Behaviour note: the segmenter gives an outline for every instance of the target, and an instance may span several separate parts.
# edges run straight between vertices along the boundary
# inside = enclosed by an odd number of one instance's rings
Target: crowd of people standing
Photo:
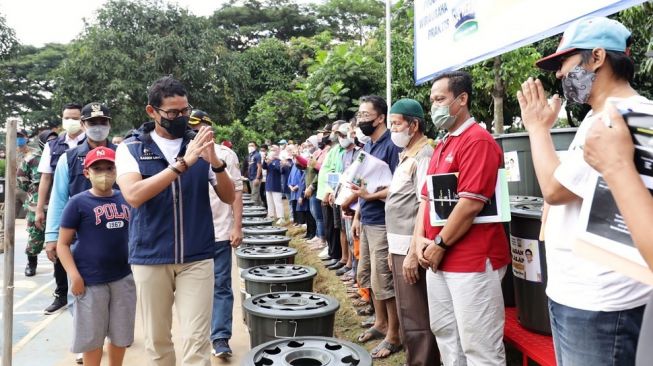
[[[473,78],[467,72],[455,71],[436,75],[430,91],[431,123],[447,134],[433,147],[425,136],[427,120],[420,101],[404,98],[389,106],[381,96],[362,96],[354,119],[330,122],[300,143],[282,140],[272,145],[249,141],[246,173],[254,203],[265,206],[278,225],[287,225],[282,198],[288,199],[292,224],[306,226],[306,243],[331,271],[341,278],[360,315],[367,315],[358,343],[377,342],[370,352],[373,358],[385,358],[405,348],[407,365],[505,365],[503,300],[501,282],[511,260],[506,233],[501,223],[475,223],[474,219],[492,199],[503,158],[499,145],[471,114]],[[228,147],[215,144],[209,116],[189,105],[188,92],[180,82],[167,76],[151,84],[145,109],[151,120],[117,145],[110,142],[111,112],[104,104],[66,105],[63,110],[64,135],[39,134],[43,149],[39,163],[26,158],[19,178],[30,194],[28,257],[37,255],[44,241],[48,257],[55,262],[56,297],[46,314],[65,307],[69,290],[75,296],[73,352],[83,353],[83,364],[99,365],[106,336],[111,363],[120,364],[126,348],[132,343],[135,311],[142,317],[148,364],[174,366],[176,359],[171,337],[172,309],[175,305],[181,326],[184,365],[210,365],[210,354],[228,358],[233,296],[230,286],[231,249],[241,244],[242,188],[238,158]],[[591,18],[579,21],[567,30],[557,51],[536,63],[544,70],[557,72],[568,102],[587,103],[592,107],[565,156],[556,155],[549,131],[560,111],[561,99],[557,95],[549,99],[540,80],[527,79],[517,96],[529,135],[536,174],[549,210],[544,224],[549,279],[547,291],[556,357],[559,365],[632,365],[652,362],[645,345],[653,335],[651,310],[644,307],[651,297],[651,287],[574,254],[568,228],[576,222],[591,174],[603,172],[637,244],[650,264],[650,226],[632,206],[644,205],[645,213],[652,214],[653,204],[632,163],[633,148],[625,124],[607,101],[609,96],[646,102],[630,85],[635,67],[628,54],[631,41],[629,29],[608,18]],[[352,195],[343,201],[337,199],[338,179],[364,153],[384,163],[392,174],[391,183],[368,191],[368,181],[347,182]],[[458,201],[443,226],[432,223],[427,175],[456,174]],[[36,269],[30,260],[25,275],[32,275]]]

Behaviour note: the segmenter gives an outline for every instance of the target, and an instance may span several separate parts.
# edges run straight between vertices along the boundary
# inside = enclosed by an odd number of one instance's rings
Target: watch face
[[[440,235],[436,235],[435,240],[436,245],[441,245],[442,243],[442,237]]]

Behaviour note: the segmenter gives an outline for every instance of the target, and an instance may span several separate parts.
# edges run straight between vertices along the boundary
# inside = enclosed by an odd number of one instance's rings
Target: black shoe
[[[350,271],[353,268],[345,266],[336,271],[336,275],[339,276],[341,276],[345,274]]]
[[[25,272],[25,276],[27,277],[31,277],[35,275],[36,274],[37,262],[37,256],[28,256],[28,264],[26,265]]]
[[[55,313],[66,306],[67,304],[67,298],[64,296],[55,296],[55,298],[53,302],[50,306],[46,308],[44,312],[46,315],[50,315]]]
[[[338,270],[345,266],[345,263],[339,262],[336,263],[328,267],[326,267],[330,270]]]

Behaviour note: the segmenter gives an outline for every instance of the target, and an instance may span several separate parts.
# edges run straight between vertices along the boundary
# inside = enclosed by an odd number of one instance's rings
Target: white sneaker
[[[276,225],[279,226],[283,226],[287,223],[286,222],[283,218],[279,218],[276,222]]]
[[[329,258],[328,249],[328,247],[326,247],[318,254],[318,258],[320,259],[324,259]]]
[[[77,355],[76,353],[76,358],[75,360],[77,364],[82,365],[83,363],[83,353],[78,353]]]

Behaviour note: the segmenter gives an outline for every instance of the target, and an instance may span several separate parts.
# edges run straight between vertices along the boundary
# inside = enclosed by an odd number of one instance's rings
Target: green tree
[[[7,24],[4,15],[0,13],[0,60],[4,60],[10,57],[13,53],[18,45],[18,42],[15,35],[15,31]]]
[[[67,55],[67,46],[59,44],[48,44],[41,48],[30,46],[18,46],[13,57],[0,62],[0,69],[4,75],[0,79],[0,89],[4,91],[4,97],[0,109],[5,116],[10,113],[17,113],[21,116],[24,126],[35,130],[57,121],[60,112],[58,107],[53,107],[51,97],[56,88],[53,72],[61,63]],[[4,118],[0,119],[4,125]]]
[[[171,75],[183,82],[189,91],[191,103],[214,115],[219,112],[215,103],[215,70],[218,55],[222,49],[217,32],[210,27],[207,19],[191,15],[187,11],[172,5],[165,5],[159,0],[141,0],[137,1],[111,0],[99,10],[95,22],[87,25],[81,37],[72,43],[70,55],[57,71],[58,87],[54,96],[56,105],[72,100],[83,102],[100,101],[108,104],[114,116],[114,129],[125,130],[141,124],[147,117],[144,112],[147,87],[155,80],[164,75]]]
[[[383,21],[385,12],[385,8],[384,1],[374,0],[328,0],[323,5],[319,6],[317,10],[319,18],[328,24],[329,28],[338,39],[342,41],[351,40],[357,40],[360,45],[364,44],[365,40],[376,30]]]
[[[216,74],[215,78],[219,88],[215,102],[220,106],[224,104],[226,108],[219,108],[220,112],[228,120],[245,117],[250,109],[259,98],[269,91],[276,90],[292,90],[292,84],[299,67],[300,59],[292,57],[289,47],[283,42],[277,39],[266,39],[256,46],[241,52],[230,52],[220,59],[214,69]]]
[[[280,90],[273,90],[261,97],[251,109],[246,120],[246,126],[250,128],[263,137],[275,140],[304,138],[308,137],[308,131],[313,131],[318,125],[307,118],[308,104],[305,95],[300,92],[292,92]]]
[[[247,148],[249,141],[255,141],[259,144],[262,142],[263,138],[259,133],[242,124],[240,120],[236,119],[230,125],[220,125],[214,126],[214,134],[216,142],[220,143],[225,140],[231,141],[233,146],[232,148],[239,158],[242,166],[243,160],[242,162],[243,157],[246,157],[248,153]]]
[[[518,106],[515,95],[521,87],[521,83],[529,77],[539,73],[534,64],[541,56],[535,48],[526,46],[474,65],[468,69],[472,75],[474,83],[474,99],[471,112],[479,121],[485,121],[490,132],[492,125],[497,134],[503,133],[503,124],[511,124]],[[490,111],[489,106],[493,107]]]
[[[318,51],[314,60],[308,70],[309,74],[307,78],[298,84],[298,88],[305,93],[310,106],[309,117],[320,124],[335,119],[331,117],[346,119],[352,117],[355,109],[352,105],[362,96],[370,94],[379,94],[382,90],[384,83],[383,65],[379,60],[379,56],[373,46],[359,46],[350,42],[337,45],[328,51],[324,50]],[[349,108],[345,108],[345,104],[349,104]]]
[[[221,8],[215,11],[211,18],[211,24],[222,32],[225,38],[227,46],[233,50],[243,50],[256,45],[265,38],[276,38],[286,42],[293,37],[308,37],[320,32],[323,27],[319,24],[315,13],[311,7],[303,5],[287,0],[247,0],[243,2],[232,0]]]

